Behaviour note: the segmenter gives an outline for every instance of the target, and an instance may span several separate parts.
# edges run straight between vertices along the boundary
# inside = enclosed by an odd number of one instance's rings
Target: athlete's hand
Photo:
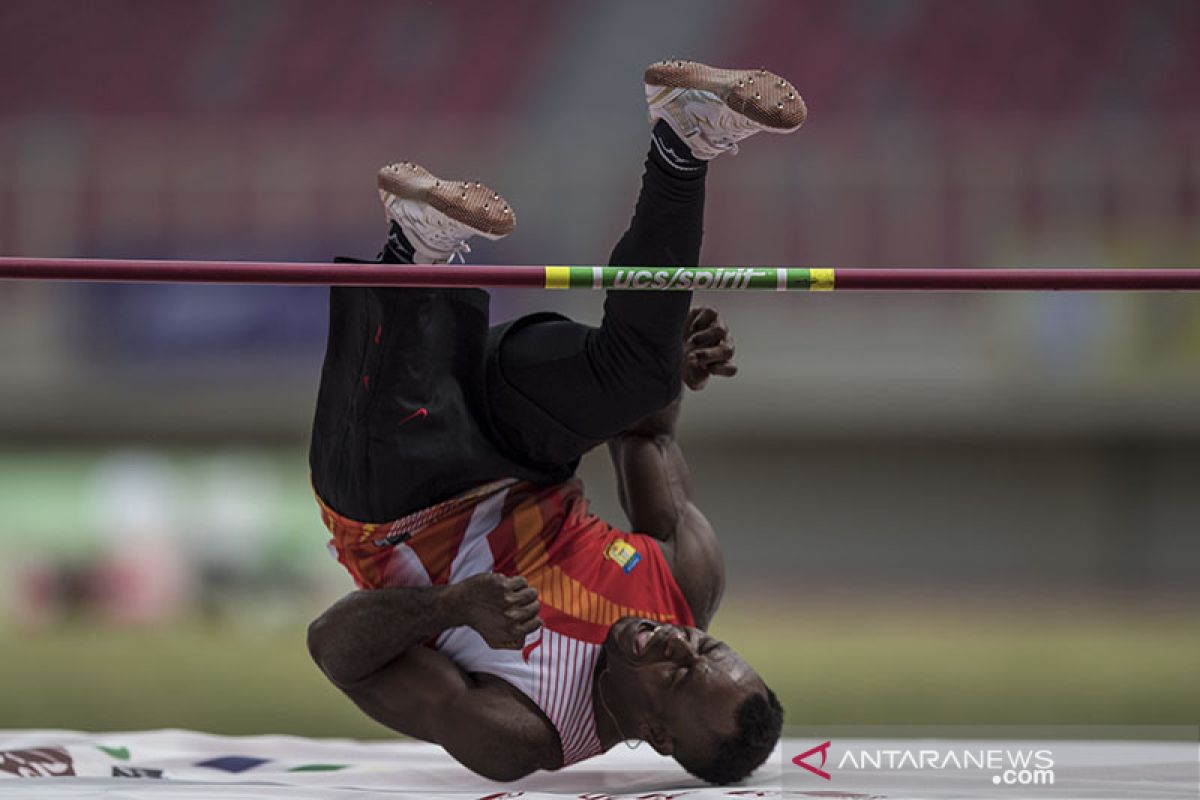
[[[464,610],[468,625],[480,634],[490,647],[505,649],[521,649],[527,634],[540,628],[542,623],[538,615],[540,605],[536,589],[528,585],[524,577],[511,577],[493,573],[484,573],[470,578],[456,585]]]
[[[721,320],[716,310],[710,307],[698,306],[689,311],[684,336],[684,355],[683,380],[688,387],[698,391],[705,386],[710,376],[733,377],[737,372],[737,368],[732,362],[735,350],[733,340],[728,328]]]

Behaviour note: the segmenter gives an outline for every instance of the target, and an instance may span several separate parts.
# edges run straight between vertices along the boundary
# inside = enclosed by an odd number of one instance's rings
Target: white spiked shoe
[[[807,113],[805,103],[793,86],[784,79],[765,70],[735,70],[719,69],[691,61],[668,60],[655,63],[646,69],[644,79],[651,124],[663,119],[687,145],[696,159],[708,161],[725,152],[738,152],[737,142],[761,131],[783,134],[795,131],[804,123]]]
[[[417,164],[410,162],[399,162],[382,167],[378,173],[378,188],[388,219],[397,223],[413,246],[415,263],[445,263],[456,255],[460,256],[471,251],[466,241],[476,234],[495,241],[508,235],[515,227],[515,215],[510,206],[498,193],[478,182],[450,181],[439,179]]]

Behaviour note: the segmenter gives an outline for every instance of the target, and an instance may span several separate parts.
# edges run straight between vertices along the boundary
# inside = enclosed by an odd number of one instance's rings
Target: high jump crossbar
[[[350,285],[404,287],[450,287],[566,289],[707,290],[829,291],[834,290],[938,291],[1055,290],[1086,291],[1200,291],[1200,269],[881,269],[809,267],[656,267],[431,265],[103,259],[67,259],[0,257],[0,280],[248,284],[271,285]]]

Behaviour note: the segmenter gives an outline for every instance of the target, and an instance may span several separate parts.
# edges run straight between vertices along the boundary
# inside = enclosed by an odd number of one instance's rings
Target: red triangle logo
[[[796,765],[813,773],[826,780],[831,780],[831,774],[823,770],[826,763],[828,750],[831,745],[831,741],[826,742],[802,753],[793,758],[792,762]],[[820,752],[820,766],[814,766],[804,760]]]

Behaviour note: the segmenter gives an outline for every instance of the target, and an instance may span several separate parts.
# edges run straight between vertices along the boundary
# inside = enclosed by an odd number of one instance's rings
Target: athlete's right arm
[[[453,627],[471,626],[494,648],[516,649],[521,646],[526,635],[540,627],[538,593],[520,576],[510,577],[494,573],[482,573],[455,584],[434,586],[396,587],[354,591],[337,601],[310,625],[308,633],[309,650],[317,664],[336,684],[353,683],[377,671],[403,653]]]
[[[493,682],[483,682],[462,671],[451,659],[421,644],[449,627],[472,625],[493,646],[519,647],[526,634],[540,626],[536,592],[521,579],[488,574],[477,576],[454,586],[402,587],[354,592],[341,599],[309,626],[308,650],[327,677],[373,719],[401,733],[438,744],[468,768],[493,780],[514,780],[539,769],[560,767],[561,751],[554,730],[520,698]]]
[[[681,400],[677,397],[672,403],[608,442],[617,477],[619,500],[635,530],[659,540],[662,551],[698,625],[706,630],[724,591],[724,559],[711,524],[695,504],[688,467],[675,435]],[[715,310],[699,306],[690,310],[685,330],[683,376],[685,385],[694,390],[702,389],[712,375],[732,377],[738,372],[732,361],[734,350],[731,335]]]

